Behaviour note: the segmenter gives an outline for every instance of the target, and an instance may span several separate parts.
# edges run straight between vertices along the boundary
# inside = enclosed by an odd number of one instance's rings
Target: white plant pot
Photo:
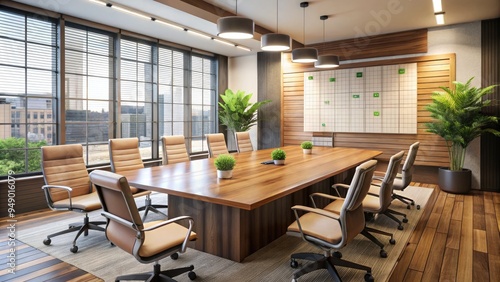
[[[233,170],[228,170],[224,171],[220,170],[217,170],[217,174],[218,178],[227,179],[232,178]]]
[[[306,154],[312,154],[312,149],[303,149],[303,153]]]
[[[274,164],[277,165],[284,165],[285,164],[285,160],[274,160]]]

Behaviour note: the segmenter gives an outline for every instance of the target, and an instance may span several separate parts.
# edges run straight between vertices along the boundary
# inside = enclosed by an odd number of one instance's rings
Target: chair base
[[[398,223],[398,228],[399,230],[403,230],[404,228],[402,224],[403,223],[407,223],[408,221],[406,214],[394,210],[389,209],[385,210],[384,213],[382,213],[394,221]],[[400,220],[393,215],[396,215],[403,216],[403,218],[404,219]]]
[[[106,221],[96,221],[90,222],[89,219],[88,214],[85,214],[83,223],[75,223],[69,224],[69,228],[65,230],[55,233],[48,235],[46,239],[42,242],[46,245],[51,245],[51,238],[61,235],[73,232],[77,232],[72,244],[71,252],[75,253],[79,250],[76,244],[77,239],[82,235],[87,236],[89,230],[105,231],[105,228],[98,226],[103,225],[107,223]]]
[[[116,282],[124,280],[137,280],[152,281],[150,282],[157,281],[177,281],[171,278],[179,275],[183,273],[189,272],[188,275],[191,280],[193,280],[197,277],[194,271],[193,273],[194,267],[193,265],[187,267],[172,269],[161,271],[161,266],[156,262],[154,266],[153,272],[142,273],[125,275],[119,276],[115,279]]]
[[[409,209],[412,207],[410,206],[415,206],[415,201],[412,199],[395,193],[394,192],[392,196],[394,200],[395,199],[400,201],[407,205],[407,209]],[[420,210],[420,205],[416,205],[417,210]]]
[[[309,263],[293,273],[293,281],[297,281],[298,278],[306,274],[314,271],[320,269],[327,269],[330,275],[334,281],[341,281],[339,274],[335,266],[339,266],[357,269],[366,271],[365,277],[365,281],[373,281],[373,277],[371,273],[371,268],[366,266],[349,261],[344,260],[340,257],[342,256],[339,252],[335,252],[335,255],[324,256],[324,255],[313,253],[297,253],[291,255],[291,266],[294,268],[298,266],[296,259],[300,259],[312,261],[312,263]]]
[[[376,229],[365,226],[365,227],[361,232],[361,234],[381,248],[379,253],[381,258],[387,258],[387,253],[384,249],[384,244],[383,244],[375,237],[370,233],[375,233],[388,236],[391,238],[389,240],[390,244],[395,244],[396,242],[391,233]]]
[[[163,216],[168,217],[167,214],[164,213],[158,210],[158,208],[168,208],[168,205],[154,205],[153,206],[152,201],[149,195],[147,195],[145,201],[145,205],[141,207],[138,208],[139,211],[144,211],[144,213],[142,219],[144,222],[146,218],[149,211],[151,211],[155,213],[159,213],[165,215]]]

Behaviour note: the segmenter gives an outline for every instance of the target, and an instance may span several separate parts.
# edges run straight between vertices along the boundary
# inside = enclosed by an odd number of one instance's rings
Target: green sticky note
[[[321,126],[324,127],[327,125],[324,123],[322,123]]]
[[[357,72],[356,75],[357,78],[359,78],[363,77],[363,73],[361,72]]]
[[[380,97],[380,94],[376,92],[377,93],[373,93],[373,97],[378,98]]]
[[[308,80],[313,80],[313,76],[308,76]]]
[[[378,117],[379,115],[380,117],[380,112],[376,111],[372,113],[374,114],[373,115]]]
[[[398,71],[398,74],[405,74],[405,69],[404,68],[400,68]]]
[[[329,79],[330,82],[335,82],[336,80],[336,78],[332,77],[330,78]]]
[[[360,95],[359,94],[355,94],[351,96],[354,98],[360,98]]]

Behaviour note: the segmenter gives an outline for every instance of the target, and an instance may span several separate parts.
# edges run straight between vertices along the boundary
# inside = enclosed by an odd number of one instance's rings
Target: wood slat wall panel
[[[443,139],[426,131],[425,122],[431,121],[430,114],[424,108],[432,101],[431,96],[434,91],[440,91],[439,86],[451,86],[451,82],[455,79],[455,54],[446,54],[389,60],[343,65],[339,68],[348,68],[417,62],[417,134],[384,134],[362,133],[333,133],[334,146],[339,147],[351,147],[377,149],[384,152],[379,158],[387,161],[391,155],[401,150],[407,151],[409,146],[416,141],[422,142],[416,160],[416,165],[433,166],[449,166],[447,147]],[[332,133],[321,133],[303,132],[303,71],[319,71],[308,64],[291,64],[291,55],[285,53],[282,58],[283,74],[283,89],[282,98],[284,102],[283,137],[283,145],[296,145],[315,136],[331,136]]]

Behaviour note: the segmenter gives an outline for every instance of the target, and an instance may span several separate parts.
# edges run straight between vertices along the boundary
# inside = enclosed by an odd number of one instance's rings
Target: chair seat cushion
[[[101,208],[101,203],[99,198],[97,192],[92,192],[92,193],[74,197],[71,198],[72,205],[73,209],[79,209],[83,211],[91,211],[96,210]],[[70,207],[70,203],[69,199],[65,199],[58,201],[54,202],[53,206],[56,208],[68,208]]]
[[[340,214],[341,209],[344,203],[344,200],[342,199],[337,199],[329,204],[324,208],[325,210],[330,211],[335,213]]]
[[[172,223],[149,231],[145,231],[145,240],[138,253],[142,257],[150,257],[161,252],[181,245],[188,231],[189,230],[185,227],[176,223]],[[163,221],[154,221],[150,222],[144,223],[144,229],[160,223]],[[191,241],[196,240],[197,236],[195,232],[191,232],[189,239]]]
[[[382,211],[382,208],[380,204],[380,198],[377,196],[367,195],[363,201],[363,209],[367,212],[377,213]]]
[[[302,229],[305,235],[307,235],[318,238],[329,243],[333,244],[337,244],[341,241],[342,237],[342,233],[340,225],[338,221],[334,219],[317,214],[313,213],[307,213],[300,217],[300,221]],[[288,227],[288,231],[300,233],[300,231],[297,222],[297,220]]]

